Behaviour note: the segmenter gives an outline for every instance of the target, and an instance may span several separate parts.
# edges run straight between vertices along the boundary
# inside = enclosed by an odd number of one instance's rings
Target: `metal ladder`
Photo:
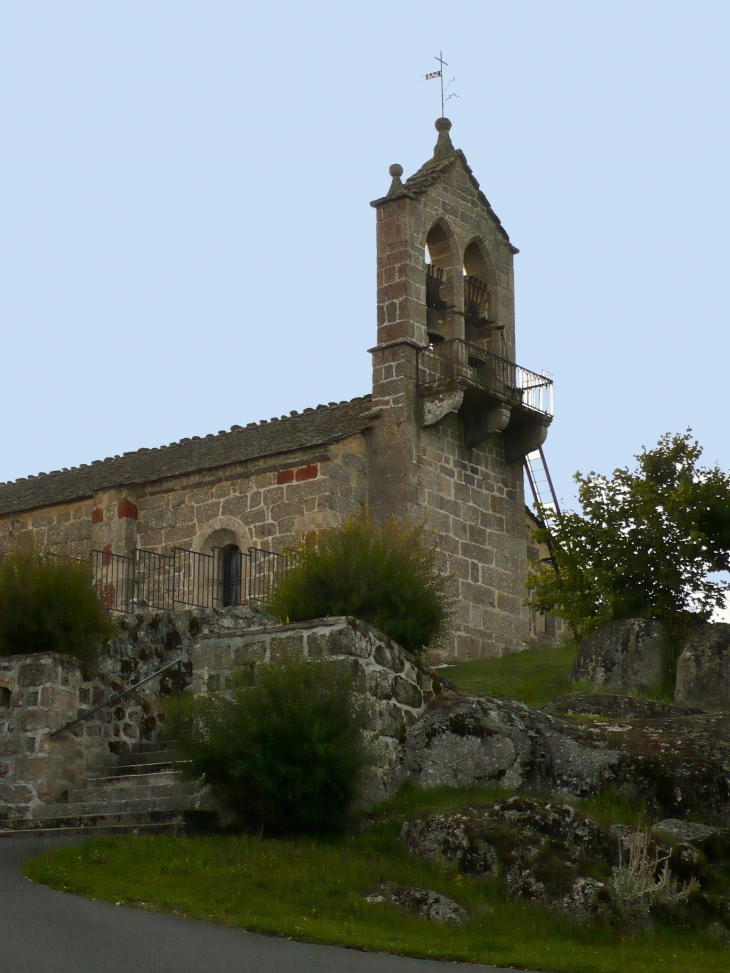
[[[549,528],[549,519],[560,518],[561,513],[559,504],[549,472],[542,447],[526,455],[524,461],[524,466],[531,489],[536,507],[537,520],[541,528]],[[547,545],[550,556],[543,561],[551,564],[556,573],[560,573],[554,554],[555,543],[552,537],[548,534]]]
[[[541,508],[546,519],[555,516],[560,517],[561,513],[559,504],[547,465],[542,447],[526,455],[524,461],[524,466],[531,489],[536,507]]]

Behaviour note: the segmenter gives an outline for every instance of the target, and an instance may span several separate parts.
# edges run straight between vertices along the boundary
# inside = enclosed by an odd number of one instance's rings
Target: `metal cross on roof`
[[[443,73],[443,67],[449,64],[443,60],[442,52],[435,58],[440,64],[440,69],[425,75],[426,80],[430,80],[436,78],[440,78],[441,100],[441,117],[443,117],[445,112],[445,104],[451,97],[459,97],[454,92],[445,96]],[[452,84],[455,79],[454,77],[447,83],[446,90]]]

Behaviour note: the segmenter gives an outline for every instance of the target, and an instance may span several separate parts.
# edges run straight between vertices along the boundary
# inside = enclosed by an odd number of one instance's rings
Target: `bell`
[[[426,316],[427,336],[430,345],[438,344],[444,341],[444,336],[440,331],[439,312],[435,309],[431,308],[427,308]]]

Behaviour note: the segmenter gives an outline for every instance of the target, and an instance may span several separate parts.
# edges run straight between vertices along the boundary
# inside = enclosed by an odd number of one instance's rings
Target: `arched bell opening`
[[[482,245],[477,241],[472,241],[465,250],[463,260],[464,309],[465,337],[466,341],[474,345],[479,345],[492,352],[502,356],[505,350],[504,339],[504,326],[495,320],[493,305],[493,274]]]
[[[449,312],[454,310],[453,284],[451,271],[455,256],[455,239],[439,221],[428,232],[425,243],[426,299],[426,327],[429,344],[436,345],[456,335],[451,333],[453,326],[449,319]]]

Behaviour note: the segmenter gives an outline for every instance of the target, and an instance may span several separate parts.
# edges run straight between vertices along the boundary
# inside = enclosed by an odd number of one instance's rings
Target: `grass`
[[[469,695],[478,696],[490,695],[522,700],[531,706],[541,706],[559,697],[575,691],[571,676],[572,667],[575,661],[577,649],[571,644],[537,650],[531,650],[497,659],[489,659],[460,662],[441,670],[446,678],[461,691]]]
[[[446,809],[450,800],[463,802],[467,795],[437,794],[431,799],[410,791],[391,804],[366,834],[337,841],[268,839],[252,836],[181,838],[168,836],[107,838],[46,854],[26,864],[27,877],[58,889],[137,908],[169,912],[254,931],[316,942],[419,957],[574,973],[657,973],[668,970],[685,973],[724,973],[728,965],[728,949],[697,930],[658,926],[652,931],[629,937],[609,926],[580,926],[504,897],[496,881],[481,881],[406,858],[396,839],[400,817],[428,807]],[[363,898],[385,881],[440,891],[470,910],[471,921],[463,927],[427,923],[385,904],[371,905]]]
[[[167,912],[294,939],[418,957],[567,973],[726,973],[730,949],[697,928],[657,924],[653,930],[628,936],[625,930],[605,925],[577,925],[525,903],[507,900],[497,880],[480,880],[408,858],[396,838],[403,821],[427,812],[448,813],[467,803],[481,803],[509,796],[502,790],[424,790],[407,786],[388,802],[369,813],[369,827],[360,835],[338,839],[276,840],[247,835],[182,838],[168,836],[107,838],[46,854],[26,864],[26,876],[58,889],[133,907]],[[569,676],[576,651],[570,646],[496,659],[457,664],[444,672],[464,693],[507,696],[538,706],[574,690]],[[463,927],[425,922],[385,904],[371,905],[363,898],[383,882],[433,889],[453,898],[470,912],[471,920]],[[576,802],[576,807],[604,825],[648,823],[645,807],[610,790],[600,796]]]

